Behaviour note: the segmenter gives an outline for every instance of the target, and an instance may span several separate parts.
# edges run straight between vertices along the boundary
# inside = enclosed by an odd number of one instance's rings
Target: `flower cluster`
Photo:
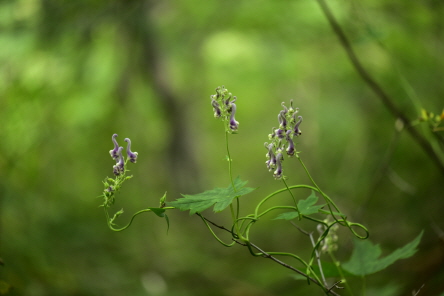
[[[227,123],[226,131],[230,133],[236,133],[239,126],[239,122],[235,120],[236,106],[235,102],[237,98],[227,91],[224,86],[220,87],[220,86],[216,88],[216,94],[210,96],[211,102],[213,109],[215,118],[220,118]]]
[[[116,161],[116,163],[113,167],[113,171],[114,175],[118,176],[125,172],[125,162],[124,158],[122,154],[124,148],[117,143],[116,137],[119,135],[113,133],[112,140],[114,144],[114,149],[110,150],[110,154],[112,158]],[[137,152],[132,152],[131,149],[131,141],[128,137],[123,140],[128,143],[126,151],[128,156],[128,160],[133,163],[136,163],[138,154]]]
[[[338,248],[338,238],[337,231],[339,227],[337,223],[330,228],[330,229],[327,235],[321,242],[321,251],[324,253],[328,253],[336,251]],[[318,224],[317,228],[318,232],[322,235],[326,229],[325,225],[319,224]],[[328,223],[330,221],[324,221]]]
[[[302,116],[295,117],[299,110],[298,108],[293,108],[293,102],[291,99],[289,108],[286,107],[284,102],[281,104],[284,108],[278,113],[279,128],[273,127],[272,132],[269,136],[270,143],[265,142],[265,147],[268,151],[266,154],[267,159],[266,164],[269,171],[274,171],[273,176],[277,179],[281,179],[283,176],[282,162],[284,159],[284,152],[291,157],[295,155],[296,152],[293,138],[300,136],[302,132],[299,128],[302,121]]]

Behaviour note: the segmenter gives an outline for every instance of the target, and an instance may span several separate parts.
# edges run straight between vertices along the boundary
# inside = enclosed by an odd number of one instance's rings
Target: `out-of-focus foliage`
[[[130,169],[134,176],[116,202],[116,209],[125,208],[121,221],[138,209],[158,206],[158,199],[167,191],[169,201],[229,183],[224,143],[224,127],[214,119],[210,98],[216,86],[223,84],[238,96],[236,119],[240,122],[239,133],[230,140],[234,175],[249,181],[249,186],[261,188],[242,198],[242,206],[249,210],[263,196],[281,187],[266,170],[263,144],[277,120],[282,101],[294,100],[304,118],[298,143],[301,156],[318,183],[351,217],[369,228],[371,240],[383,246],[383,256],[399,248],[401,242],[410,241],[424,228],[424,235],[417,254],[367,278],[368,295],[408,295],[425,284],[419,295],[436,295],[444,291],[443,200],[443,177],[427,156],[406,133],[395,130],[395,120],[356,74],[314,0],[275,1],[122,1],[94,1],[18,0],[0,2],[0,256],[5,265],[0,265],[0,292],[10,295],[312,295],[320,290],[293,279],[282,266],[251,256],[244,247],[224,248],[214,241],[199,217],[178,211],[169,213],[170,229],[167,236],[164,221],[153,215],[142,217],[124,232],[114,233],[108,230],[98,196],[103,190],[102,179],[112,173],[113,162],[108,152],[112,148],[111,135],[116,132],[132,139],[133,150],[139,153],[138,163]],[[440,1],[334,1],[329,3],[366,67],[413,122],[420,117],[422,108],[438,115],[443,108],[444,44],[444,3]],[[260,224],[252,240],[265,249],[295,249],[309,256],[310,242],[287,222],[276,220]],[[350,257],[352,245],[349,234],[339,232],[338,259],[345,261]],[[299,183],[308,182],[301,167],[287,160],[285,175]],[[426,123],[421,131],[433,140]],[[357,280],[351,287],[360,292],[361,283]]]

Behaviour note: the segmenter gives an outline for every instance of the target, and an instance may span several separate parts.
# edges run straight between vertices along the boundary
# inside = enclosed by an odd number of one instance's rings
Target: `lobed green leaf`
[[[398,260],[408,258],[415,254],[417,250],[416,248],[420,242],[423,232],[421,232],[413,241],[398,249],[389,255],[383,258],[379,258],[381,254],[381,249],[379,245],[375,245],[368,240],[360,240],[356,239],[354,244],[355,246],[350,260],[342,265],[345,270],[357,276],[362,276],[372,274],[382,270],[389,266]]]
[[[312,192],[309,197],[308,197],[304,200],[299,200],[297,205],[300,212],[296,211],[282,213],[275,218],[274,220],[281,219],[287,220],[291,220],[296,218],[299,216],[299,212],[301,213],[303,215],[307,216],[313,214],[320,212],[318,211],[325,205],[314,205],[318,202],[318,197],[316,196],[315,191],[312,190]]]
[[[188,195],[182,194],[183,198],[180,198],[175,201],[169,202],[166,205],[171,206],[178,208],[183,211],[190,210],[190,215],[201,212],[209,208],[214,205],[213,211],[218,212],[223,210],[229,206],[234,199],[251,192],[257,188],[244,187],[248,181],[242,181],[238,176],[234,181],[235,191],[231,184],[226,188],[217,188],[193,195]]]

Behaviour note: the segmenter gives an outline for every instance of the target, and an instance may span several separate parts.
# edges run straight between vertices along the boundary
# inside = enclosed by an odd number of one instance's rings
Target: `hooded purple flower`
[[[116,165],[113,166],[113,171],[114,175],[118,176],[119,175],[124,172],[124,158],[122,154],[123,148],[124,147],[119,147],[117,153],[118,156],[117,156],[119,160],[117,161]]]
[[[294,135],[298,136],[301,135],[302,132],[301,131],[299,128],[299,126],[301,123],[303,119],[302,116],[298,116],[298,120],[299,119],[297,123],[295,124],[294,131]]]
[[[281,110],[278,116],[279,123],[279,125],[280,123],[279,128],[285,130],[287,125],[286,115],[285,117],[286,111],[287,109],[284,110]]]
[[[281,151],[280,150],[276,157],[276,162],[277,166],[276,170],[275,170],[273,175],[275,178],[276,179],[281,179],[282,177],[283,170],[282,167],[282,161],[284,160],[283,155]]]
[[[265,147],[269,150],[268,151],[266,155],[267,159],[269,159],[270,160],[266,161],[266,164],[269,171],[272,171],[273,167],[274,169],[276,165],[276,157],[273,151],[274,145],[273,143],[269,144],[268,143],[264,143]]]
[[[230,129],[234,131],[238,129],[239,123],[240,122],[236,121],[234,115],[235,117],[236,108],[236,104],[234,104],[235,99],[231,104],[230,125]]]
[[[276,129],[274,133],[275,133],[276,136],[280,139],[284,138],[285,136],[285,130],[278,128],[280,129]]]
[[[112,139],[112,140],[114,144],[114,149],[110,150],[109,152],[112,158],[115,160],[118,158],[118,153],[117,155],[119,147],[119,146],[115,138],[119,135],[116,134],[113,134]]]
[[[216,100],[215,100],[213,96],[212,97],[211,95],[212,99],[211,103],[213,107],[215,113],[214,114],[215,117],[218,118],[221,116],[221,111],[220,106]]]
[[[125,138],[124,141],[128,143],[127,148],[127,154],[129,158],[132,163],[136,163],[138,154],[137,152],[132,152],[131,149],[131,140],[129,138]]]
[[[286,134],[286,139],[289,144],[287,149],[286,150],[287,154],[291,156],[293,156],[295,152],[294,142],[290,136],[292,131],[290,130],[288,130]]]

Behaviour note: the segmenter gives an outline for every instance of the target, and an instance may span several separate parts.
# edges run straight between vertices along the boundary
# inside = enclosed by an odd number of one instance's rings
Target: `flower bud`
[[[131,140],[129,138],[125,138],[124,141],[128,143],[127,148],[127,154],[129,158],[132,163],[136,163],[138,154],[137,152],[132,152],[131,149]]]
[[[115,138],[119,135],[116,134],[113,134],[112,139],[112,140],[114,144],[114,149],[110,150],[109,152],[112,158],[116,160],[118,158],[118,154],[117,154],[119,147],[119,146]]]
[[[301,131],[299,128],[299,126],[301,123],[303,119],[302,116],[298,116],[298,120],[299,119],[297,123],[295,124],[294,131],[294,135],[298,136],[301,135],[302,132]]]

